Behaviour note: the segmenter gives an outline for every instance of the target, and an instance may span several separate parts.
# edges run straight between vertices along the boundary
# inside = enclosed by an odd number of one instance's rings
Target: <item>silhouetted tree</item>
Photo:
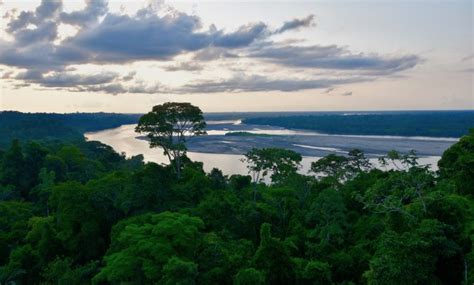
[[[139,133],[146,134],[150,141],[150,148],[158,147],[162,148],[165,154],[168,158],[179,178],[181,173],[182,157],[185,156],[187,150],[186,143],[187,139],[193,136],[197,136],[206,134],[205,130],[206,124],[202,112],[199,107],[194,106],[189,103],[176,103],[170,102],[160,105],[154,106],[151,112],[146,114],[141,117],[135,131]]]

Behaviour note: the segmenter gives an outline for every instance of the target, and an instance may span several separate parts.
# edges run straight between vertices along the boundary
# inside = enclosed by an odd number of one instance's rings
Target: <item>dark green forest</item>
[[[243,123],[276,126],[293,129],[298,129],[311,130],[331,134],[360,135],[422,136],[437,137],[460,137],[468,132],[470,128],[474,125],[474,111],[423,111],[409,112],[406,111],[402,112],[393,112],[365,113],[357,112],[348,114],[340,113],[327,113],[303,115],[273,116],[261,116],[244,119]]]
[[[439,171],[434,172],[417,163],[415,154],[389,153],[382,161],[404,166],[399,169],[384,171],[373,167],[361,152],[354,150],[347,156],[330,155],[313,164],[311,173],[299,174],[296,167],[302,156],[292,152],[278,149],[254,149],[245,156],[251,167],[249,176],[236,175],[226,176],[217,168],[206,174],[201,163],[191,161],[183,155],[179,164],[167,166],[144,162],[141,156],[127,158],[105,145],[76,135],[73,140],[62,140],[14,139],[0,151],[0,284],[329,284],[472,284],[474,280],[474,256],[472,249],[474,234],[474,129],[446,151],[439,163]],[[255,178],[257,174],[270,177],[271,183],[266,184]],[[74,126],[73,132],[82,133]]]
[[[0,113],[0,147],[5,147],[9,145],[12,139],[51,141],[57,140],[62,141],[72,141],[74,142],[83,140],[83,133],[118,127],[124,124],[131,124],[135,123],[141,115],[133,114],[95,113],[74,113],[66,114],[44,113],[24,113],[13,111],[4,111]]]

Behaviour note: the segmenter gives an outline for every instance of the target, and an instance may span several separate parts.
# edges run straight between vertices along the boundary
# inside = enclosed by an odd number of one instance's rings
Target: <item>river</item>
[[[344,154],[351,148],[351,140],[347,141],[348,146],[338,147],[329,147],[332,137],[334,144],[339,145],[340,136],[334,135],[314,134],[314,133],[271,128],[267,129],[260,127],[250,129],[256,133],[263,134],[280,134],[268,142],[268,138],[262,137],[247,138],[243,137],[230,137],[225,135],[229,128],[233,131],[250,131],[248,126],[240,126],[238,122],[214,122],[208,125],[210,135],[191,140],[188,156],[191,160],[203,162],[204,168],[208,173],[214,167],[222,170],[224,174],[247,174],[246,165],[241,160],[247,148],[261,144],[266,147],[273,143],[277,146],[283,146],[280,141],[284,141],[289,147],[303,154],[303,159],[300,170],[301,173],[307,173],[312,162],[329,153]],[[116,128],[85,134],[86,139],[98,141],[111,146],[118,152],[131,156],[143,154],[145,161],[167,164],[168,160],[159,148],[150,149],[147,141],[139,137],[134,131],[135,125],[124,125]],[[419,160],[420,164],[431,166],[433,170],[437,170],[437,162],[441,155],[422,155]],[[364,141],[369,145],[374,143],[374,137],[357,136],[357,143],[363,145]],[[369,155],[372,163],[379,167],[377,156],[381,156],[377,149]],[[292,140],[305,136],[305,141],[313,144],[299,144]],[[392,139],[386,139],[386,144],[392,144],[396,146],[399,140]],[[432,140],[428,138],[425,142],[437,145],[437,139]],[[454,142],[445,142],[439,148],[446,148]],[[390,145],[380,151],[384,151],[392,149]],[[404,144],[411,139],[403,139]],[[324,140],[319,144],[321,136]],[[237,129],[229,126],[239,126]],[[307,155],[309,154],[322,154],[320,155]]]

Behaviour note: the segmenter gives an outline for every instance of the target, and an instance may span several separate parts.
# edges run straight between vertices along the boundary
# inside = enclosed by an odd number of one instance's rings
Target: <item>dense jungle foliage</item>
[[[74,143],[22,141],[15,140],[0,152],[0,284],[371,284],[472,284],[474,280],[474,255],[471,248],[474,235],[473,209],[474,203],[474,130],[444,152],[437,173],[417,164],[415,156],[392,153],[386,157],[386,162],[406,165],[398,170],[383,171],[370,166],[362,153],[355,151],[348,157],[331,155],[312,165],[312,173],[300,174],[284,159],[287,155],[297,163],[299,156],[282,150],[254,150],[248,161],[272,170],[271,184],[261,183],[249,176],[225,176],[217,168],[206,174],[201,163],[183,160],[180,178],[176,177],[173,167],[143,162],[143,156],[126,158],[109,147],[98,142],[80,140]],[[264,158],[273,159],[270,163],[258,163]]]

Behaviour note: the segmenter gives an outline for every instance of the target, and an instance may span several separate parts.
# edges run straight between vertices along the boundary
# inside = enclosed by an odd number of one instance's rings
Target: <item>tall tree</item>
[[[276,148],[262,148],[260,149],[254,148],[246,153],[243,162],[247,162],[247,167],[255,183],[258,182],[262,179],[269,173],[271,173],[271,177],[274,182],[284,178],[290,174],[295,173],[298,169],[302,160],[302,156],[299,154],[291,150]]]
[[[146,114],[141,117],[135,131],[142,134],[146,134],[150,141],[150,148],[159,147],[163,149],[164,153],[168,158],[178,177],[180,177],[182,158],[187,152],[186,142],[190,137],[202,135],[206,134],[205,130],[206,124],[202,112],[199,107],[194,106],[189,103],[177,103],[169,102],[161,105],[154,106],[151,112]]]
[[[234,284],[237,285],[261,285],[265,284],[265,276],[262,272],[257,270],[253,268],[247,268],[241,270],[235,275],[234,280]]]
[[[20,142],[17,140],[13,140],[10,148],[4,155],[0,170],[0,183],[4,185],[9,185],[13,186],[15,191],[25,197],[23,180],[24,180],[25,161]]]
[[[348,175],[348,170],[349,160],[347,157],[334,154],[330,154],[318,160],[311,163],[311,172],[315,173],[319,177],[327,177],[333,179],[337,182],[341,182],[345,180]]]
[[[469,195],[474,195],[474,129],[471,129],[468,135],[464,136],[455,144],[445,151],[441,159],[438,163],[441,177],[452,180],[455,184],[459,193]]]
[[[179,283],[179,281],[192,280],[197,276],[196,265],[192,262],[186,261],[193,258],[201,241],[201,230],[205,225],[201,219],[184,214],[169,212],[163,212],[159,214],[147,214],[130,218],[122,221],[115,225],[112,231],[111,244],[110,250],[104,258],[106,264],[94,279],[99,282],[107,281],[113,284],[153,284],[161,278],[164,284],[193,284],[191,283]]]
[[[266,281],[270,284],[294,284],[294,278],[293,265],[287,249],[286,248],[283,242],[276,238],[272,237],[270,224],[265,223],[261,225],[260,232],[260,244],[255,254],[253,261],[256,269],[266,273]]]
[[[45,158],[48,153],[47,149],[36,142],[29,142],[25,147],[24,154],[24,158],[25,163],[24,168],[24,175],[25,185],[28,189],[28,191],[36,185],[37,185],[39,181],[39,177],[38,175],[43,164]],[[28,192],[24,194],[29,194]]]
[[[256,184],[264,179],[264,177],[271,173],[272,182],[280,182],[290,175],[296,173],[302,160],[302,155],[291,150],[276,148],[253,148],[244,155],[242,162],[246,163],[249,173],[252,177],[254,188],[254,201],[256,200],[257,192]]]
[[[370,262],[370,268],[364,275],[367,279],[367,283],[375,285],[382,284],[441,284],[435,271],[437,262],[442,255],[452,255],[456,249],[456,245],[449,241],[446,234],[447,230],[445,225],[436,220],[426,219],[419,223],[414,230],[401,233],[397,233],[393,231],[388,231],[383,234],[378,241],[376,246],[376,250]],[[453,281],[451,284],[461,284]]]

